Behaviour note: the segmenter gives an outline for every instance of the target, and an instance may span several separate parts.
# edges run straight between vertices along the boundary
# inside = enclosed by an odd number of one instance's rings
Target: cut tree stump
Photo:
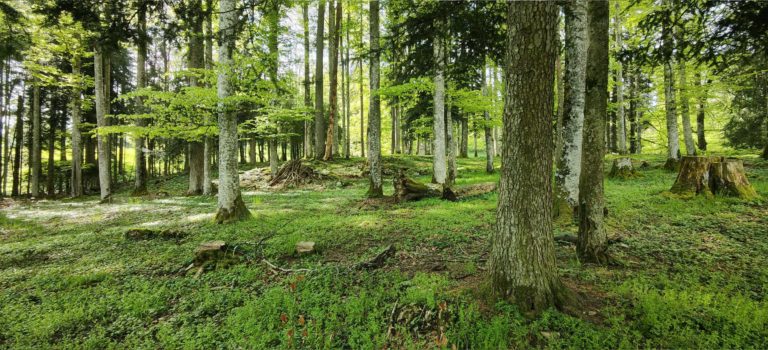
[[[758,196],[746,177],[742,161],[738,159],[719,157],[686,156],[681,159],[680,171],[674,184],[670,190],[671,193],[684,197],[691,197],[701,194],[708,196],[717,195],[735,197],[743,199],[752,199]]]
[[[200,268],[213,267],[223,267],[232,265],[241,262],[241,254],[238,253],[223,241],[211,241],[200,244],[195,250],[195,256],[193,261],[193,265]]]
[[[747,200],[759,197],[755,190],[751,185],[746,177],[742,161],[738,159],[728,158],[724,158],[712,163],[710,167],[710,186],[712,193],[718,195],[736,197]]]
[[[622,158],[618,158],[613,160],[612,166],[611,170],[609,174],[609,178],[630,179],[638,177],[639,175],[632,165],[632,159],[624,157]]]

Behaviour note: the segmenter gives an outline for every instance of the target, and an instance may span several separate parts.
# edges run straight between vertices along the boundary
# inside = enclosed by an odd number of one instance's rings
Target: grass
[[[579,263],[573,245],[557,244],[558,268],[565,284],[582,295],[584,303],[580,311],[567,314],[552,310],[535,319],[526,319],[507,303],[488,299],[485,278],[489,235],[495,224],[496,193],[489,193],[453,203],[432,199],[395,205],[369,206],[361,200],[367,188],[366,179],[352,178],[348,187],[330,184],[323,190],[245,191],[244,199],[255,217],[250,221],[223,226],[211,223],[216,198],[180,196],[187,190],[184,176],[152,184],[151,192],[168,191],[170,198],[131,198],[126,190],[116,194],[114,204],[98,205],[95,196],[76,200],[6,202],[0,214],[0,348],[344,348],[357,349],[410,348],[506,349],[511,348],[767,348],[768,340],[768,204],[764,199],[748,202],[725,198],[680,200],[667,194],[676,176],[661,169],[662,157],[642,156],[653,165],[634,180],[606,180],[609,236],[621,239],[610,247],[612,254],[626,263],[619,267],[601,267]],[[242,248],[264,239],[263,257],[280,267],[313,269],[307,273],[279,273],[255,259],[202,273],[199,278],[178,272],[192,261],[194,249],[203,241],[222,240]],[[458,185],[496,181],[499,175],[484,174],[484,158],[460,159]],[[745,154],[749,179],[762,197],[768,199],[768,163]],[[398,253],[382,268],[363,272],[352,267],[393,243]],[[430,157],[386,157],[386,164],[422,170],[419,180],[429,181]],[[125,231],[135,228],[165,229],[185,233],[178,239],[125,239]],[[312,165],[348,175],[362,159]],[[293,252],[297,241],[316,241],[316,253],[299,256]],[[556,234],[576,233],[575,225],[556,227]],[[388,179],[385,194],[393,192]]]

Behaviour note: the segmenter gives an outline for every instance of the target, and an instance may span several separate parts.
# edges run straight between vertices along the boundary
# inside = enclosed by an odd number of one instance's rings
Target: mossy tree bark
[[[732,158],[686,156],[682,158],[680,171],[670,192],[679,196],[687,198],[702,194],[707,196],[716,195],[735,197],[747,200],[757,198],[758,195],[747,179],[741,160]]]
[[[607,263],[607,236],[604,224],[604,209],[603,160],[606,149],[604,139],[607,114],[607,87],[609,67],[608,52],[609,2],[594,0],[588,3],[589,25],[589,44],[587,58],[585,115],[581,172],[579,183],[579,229],[577,245],[577,252],[581,260],[586,262]]]
[[[555,177],[555,217],[568,221],[572,218],[573,209],[578,205],[579,181],[581,166],[584,114],[588,40],[587,9],[588,0],[577,0],[565,3],[565,26],[566,30],[565,45],[566,54],[565,63],[563,103],[562,126],[560,130],[562,137],[562,148],[557,161],[557,169]]]
[[[220,102],[218,119],[219,133],[219,174],[218,207],[215,219],[216,223],[226,223],[248,218],[252,215],[245,206],[240,193],[238,167],[238,150],[237,117],[224,102]],[[220,20],[219,71],[217,79],[217,93],[220,100],[226,100],[231,95],[231,86],[230,77],[235,38],[235,29],[238,16],[236,9],[236,0],[220,0]]]
[[[374,0],[369,2],[370,46],[370,93],[369,114],[368,157],[370,165],[370,185],[367,195],[371,198],[379,197],[383,196],[382,181],[381,148],[381,118],[379,89],[380,69],[379,30],[379,0]]]
[[[618,158],[613,160],[611,169],[609,175],[610,178],[625,179],[629,179],[637,177],[638,175],[632,164],[631,158]]]
[[[506,90],[504,112],[504,140],[496,228],[491,238],[490,275],[495,292],[517,304],[522,311],[535,313],[555,305],[559,286],[555,262],[554,245],[552,230],[552,201],[551,174],[553,159],[551,120],[554,102],[554,65],[558,50],[556,39],[558,8],[555,2],[509,2],[508,6],[505,72]]]

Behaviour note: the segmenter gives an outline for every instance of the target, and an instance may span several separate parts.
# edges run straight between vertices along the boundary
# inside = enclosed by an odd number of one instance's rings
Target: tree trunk
[[[277,142],[274,138],[270,138],[268,142],[269,163],[271,174],[276,174],[279,169],[278,154],[278,147]]]
[[[609,2],[593,0],[588,3],[589,43],[587,55],[586,88],[581,172],[579,183],[579,229],[577,247],[577,252],[582,262],[608,263],[607,246],[607,235],[604,223],[604,212],[605,206],[603,176],[603,162],[605,151],[604,135],[607,115],[608,52]]]
[[[637,154],[639,149],[637,136],[638,134],[637,105],[638,105],[636,100],[637,96],[637,82],[638,74],[630,72],[629,83],[629,106],[628,119],[630,124],[629,131],[629,154]]]
[[[106,116],[108,112],[105,81],[104,68],[103,47],[97,47],[94,53],[95,91],[95,97],[97,125],[99,128],[107,126],[107,121]],[[98,168],[99,177],[100,197],[101,201],[108,201],[111,195],[110,160],[110,154],[108,136],[100,133],[97,134]]]
[[[318,14],[316,38],[315,95],[315,116],[314,120],[315,136],[315,159],[320,160],[324,158],[326,142],[325,137],[325,124],[323,100],[323,71],[324,31],[325,5],[325,0],[320,0],[318,4]]]
[[[237,157],[238,140],[237,127],[237,115],[224,102],[219,102],[219,114],[218,118],[219,134],[219,182],[217,212],[215,218],[216,223],[225,223],[250,218],[251,214],[245,206],[240,193]],[[236,0],[220,0],[219,19],[220,36],[219,55],[219,71],[217,79],[217,85],[218,99],[223,100],[231,95],[231,86],[230,77],[226,72],[232,64],[233,51],[235,50],[235,24],[238,18],[236,10]]]
[[[36,198],[39,196],[39,192],[41,172],[41,142],[40,138],[41,124],[40,87],[36,82],[33,87],[33,109],[32,113],[33,117],[32,124],[32,153],[30,157],[31,159],[32,174],[31,179],[31,196]]]
[[[248,148],[248,159],[249,165],[254,166],[256,166],[257,162],[257,153],[256,151],[257,141],[254,137],[250,137],[247,142]]]
[[[345,158],[349,159],[351,155],[351,80],[352,78],[350,70],[350,48],[351,44],[350,39],[350,33],[351,21],[350,19],[351,7],[347,9],[346,42],[347,44],[345,48],[346,52],[345,66],[346,82],[346,116],[346,133]]]
[[[146,67],[147,49],[146,16],[146,3],[140,3],[138,14],[138,32],[136,69],[137,89],[139,90],[146,87],[146,76],[145,71]],[[133,194],[138,196],[146,194],[147,190],[147,176],[146,159],[144,151],[145,141],[145,137],[137,133],[134,137],[134,170],[135,174]],[[144,113],[143,100],[140,96],[136,100],[138,113]],[[145,127],[145,122],[142,118],[138,118],[135,122],[136,126],[140,128]]]
[[[696,84],[701,88],[698,98],[697,123],[697,137],[698,148],[703,151],[707,151],[707,143],[705,135],[705,118],[706,106],[708,95],[708,91],[709,81],[702,85],[702,79],[701,74],[697,72],[695,78]]]
[[[48,149],[47,155],[48,157],[47,161],[46,182],[46,192],[49,197],[55,197],[55,137],[57,121],[56,114],[59,113],[60,103],[60,99],[56,96],[51,98],[50,108],[48,112],[49,116],[48,120],[49,124],[48,143],[47,147]]]
[[[552,203],[551,179],[553,146],[552,120],[554,101],[554,63],[559,50],[556,44],[558,5],[553,2],[509,2],[508,7],[507,26],[506,91],[504,111],[504,133],[503,158],[499,192],[496,229],[492,236],[489,264],[493,288],[500,296],[511,299],[523,312],[540,312],[556,304],[560,285],[557,275],[551,213]]]
[[[438,185],[445,186],[446,174],[446,145],[444,107],[445,109],[445,82],[444,78],[445,64],[445,48],[441,36],[444,30],[440,18],[434,21],[434,29],[435,34],[433,42],[433,57],[435,69],[433,80],[434,84],[433,111],[434,154],[433,159],[433,178]]]
[[[486,173],[494,173],[494,159],[493,140],[491,119],[489,111],[485,109],[484,114],[484,130],[485,142],[486,164]],[[482,76],[483,96],[488,97],[489,95],[489,89],[487,79],[487,73],[488,67],[484,64],[482,72]]]
[[[82,137],[80,128],[81,118],[81,108],[82,104],[81,95],[81,88],[77,84],[72,90],[71,107],[72,121],[71,144],[72,151],[70,187],[72,197],[78,197],[83,195],[82,166],[82,154],[81,149]],[[81,58],[77,56],[73,58],[72,67],[72,74],[76,77],[80,78],[81,70]]]
[[[673,165],[678,162],[679,144],[678,128],[676,111],[675,82],[672,66],[673,62],[672,54],[674,49],[669,19],[665,19],[662,26],[662,46],[665,53],[664,72],[665,102],[668,154],[667,155],[669,165]],[[670,0],[664,0],[663,5],[668,8],[673,6]]]
[[[469,131],[468,120],[465,116],[461,116],[461,135],[459,153],[459,158],[468,158],[468,145]]]
[[[329,114],[325,153],[323,160],[330,160],[333,158],[336,142],[336,125],[335,120],[338,113],[338,56],[339,52],[338,45],[338,27],[337,23],[341,18],[341,0],[337,1],[335,8],[332,0],[329,9],[329,74],[330,83],[329,100]]]
[[[553,207],[555,217],[570,220],[574,209],[578,204],[579,192],[579,179],[581,171],[583,127],[584,123],[585,90],[587,62],[587,51],[589,43],[588,35],[587,0],[576,0],[565,4],[565,51],[565,91],[563,95],[564,102],[561,133],[563,141],[562,153],[558,154],[557,167],[555,178],[555,203]]]
[[[686,155],[696,155],[696,147],[694,142],[689,110],[689,93],[688,95],[686,64],[683,60],[678,61],[679,79],[679,89],[680,97],[681,113],[683,128],[684,140],[686,148]]]
[[[12,196],[19,196],[21,193],[21,184],[22,148],[24,143],[23,140],[23,101],[23,94],[18,95],[18,101],[16,114],[15,133],[14,137],[15,137],[13,168],[12,181]]]
[[[634,178],[638,176],[638,175],[632,164],[631,158],[621,157],[623,158],[617,158],[613,160],[611,169],[608,176],[609,178],[620,179],[624,180]]]
[[[191,69],[205,69],[205,46],[204,39],[202,35],[205,14],[203,13],[201,0],[192,0],[190,4],[189,37],[188,67]],[[204,144],[199,140],[189,142],[189,183],[187,195],[199,195],[203,193],[204,173],[206,162],[204,157],[205,151]],[[190,76],[189,83],[190,87],[199,87],[200,83],[197,76],[197,72]]]
[[[674,184],[670,190],[671,193],[687,198],[702,194],[708,196],[715,194],[723,196],[736,197],[747,200],[758,198],[758,195],[747,179],[741,160],[733,158],[685,156],[681,161],[679,173]]]
[[[303,31],[304,35],[303,41],[304,49],[304,79],[303,83],[304,89],[304,106],[308,109],[312,109],[312,100],[310,86],[311,86],[310,75],[310,44],[309,21],[309,1],[302,2]],[[304,154],[306,158],[310,158],[312,154],[314,137],[312,135],[313,130],[311,121],[304,121]]]
[[[457,149],[456,140],[454,136],[454,124],[452,116],[452,103],[451,97],[449,94],[446,99],[445,127],[446,129],[446,153],[448,169],[446,179],[446,188],[452,188],[455,183],[457,175],[457,166],[456,161]]]
[[[617,140],[618,145],[617,152],[623,155],[627,154],[626,129],[626,123],[624,105],[624,88],[623,65],[621,62],[617,61],[616,82],[616,103],[617,101],[616,116]],[[615,40],[617,52],[622,49],[622,38],[621,15],[621,6],[619,2],[615,2],[615,8],[616,12],[615,21]]]
[[[383,196],[382,183],[381,144],[380,140],[381,133],[380,97],[378,92],[380,75],[379,27],[379,0],[373,0],[369,2],[370,46],[370,86],[368,152],[368,158],[370,165],[370,184],[367,196],[371,198],[379,197]]]

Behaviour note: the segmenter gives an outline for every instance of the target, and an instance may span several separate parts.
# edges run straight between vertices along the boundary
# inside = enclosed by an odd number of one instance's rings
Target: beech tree
[[[381,118],[379,89],[380,69],[379,32],[379,0],[372,0],[369,4],[370,46],[370,61],[369,65],[370,75],[370,91],[369,114],[368,143],[368,159],[370,166],[370,185],[367,193],[368,197],[374,198],[383,196],[382,181],[381,148]]]

